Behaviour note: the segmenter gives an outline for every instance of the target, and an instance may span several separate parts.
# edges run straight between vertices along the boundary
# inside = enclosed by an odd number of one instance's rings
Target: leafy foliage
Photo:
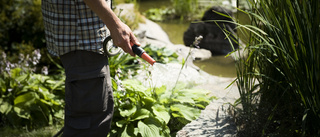
[[[53,70],[55,75],[48,75],[48,67],[38,68],[41,55],[38,49],[31,55],[22,54],[12,57],[18,62],[14,63],[10,62],[4,52],[1,53],[0,72],[1,70],[0,83],[0,126],[22,127],[29,129],[36,129],[41,126],[60,124],[63,118],[64,98],[64,81],[65,77],[61,66],[48,56],[48,60],[52,62],[43,64],[48,64],[55,65],[57,70]],[[159,88],[146,88],[137,81],[127,80],[123,84],[125,90],[121,90],[114,82],[116,109],[113,128],[111,135],[118,136],[168,136],[173,135],[186,124],[197,117],[202,109],[213,99],[207,96],[205,92],[195,89],[189,89],[184,85],[178,85],[175,89],[171,91],[164,86]],[[23,1],[19,0],[0,1],[0,36],[1,48],[7,51],[10,56],[17,54],[26,49],[29,51],[33,50],[32,46],[39,47],[43,47],[45,42],[41,14],[40,0],[27,0]],[[144,62],[138,58],[134,58],[125,54],[121,54],[117,56],[109,59],[110,68],[112,77],[116,77],[120,69],[123,73],[130,74],[130,70],[134,74],[140,68]],[[149,45],[144,48],[154,59],[161,63],[168,63],[177,59],[177,54],[164,48],[159,48]],[[128,75],[119,78],[126,79],[130,76]],[[25,48],[24,46],[30,46]]]
[[[142,69],[141,67],[146,62],[138,57],[133,57],[128,54],[121,53],[113,57],[109,58],[109,64],[111,76],[115,78],[118,73],[124,73],[129,75],[118,75],[118,78],[122,80],[133,76],[136,75],[138,69]],[[168,49],[164,47],[160,48],[149,44],[144,47],[145,51],[153,58],[159,63],[166,63],[173,62],[177,61],[178,55],[171,50]]]
[[[111,136],[141,136],[145,137],[156,136],[169,136],[173,135],[185,125],[199,116],[201,111],[200,110],[205,108],[213,98],[208,96],[206,91],[194,89],[187,89],[187,86],[182,84],[177,86],[174,91],[168,89],[164,86],[157,88],[147,88],[137,81],[128,79],[122,82],[123,88],[118,88],[116,82],[113,82],[115,103],[115,111],[113,121]]]
[[[172,17],[175,13],[176,12],[172,9],[168,8],[152,8],[150,9],[149,9],[145,12],[143,13],[145,17],[146,16],[149,19],[155,21],[159,21],[157,22],[163,21],[174,17]]]
[[[118,73],[125,73],[129,75],[119,75],[119,79],[125,79],[129,77],[131,75],[135,75],[135,70],[139,69],[139,65],[136,65],[140,63],[137,59],[133,57],[128,54],[122,53],[119,54],[113,57],[109,58],[108,57],[109,62],[110,72],[111,77],[115,77],[117,74]]]
[[[163,63],[165,64],[171,62],[177,62],[178,60],[177,61],[178,56],[175,52],[169,49],[164,47],[160,47],[154,46],[150,44],[149,44],[145,46],[144,49],[146,52],[147,53],[159,63]]]
[[[170,0],[171,4],[171,6],[163,8],[152,8],[146,11],[144,14],[146,17],[154,21],[164,21],[174,19],[180,19],[181,21],[185,20],[190,20],[194,19],[196,15],[202,14],[204,8],[198,6],[198,0]]]
[[[181,17],[179,18],[184,18],[189,17],[193,15],[197,12],[199,8],[198,5],[198,0],[171,0],[173,4],[173,8],[174,8],[177,15]]]
[[[237,64],[237,71],[238,75],[237,82],[241,96],[239,101],[243,107],[237,119],[240,128],[239,135],[244,136],[318,136],[320,133],[320,115],[319,77],[320,67],[319,65],[320,57],[319,39],[320,35],[320,2],[317,0],[304,1],[298,0],[275,1],[263,0],[258,1],[248,0],[252,10],[245,12],[251,19],[251,25],[238,24],[239,29],[249,37],[249,41],[245,48],[247,52],[247,58],[240,58]]]
[[[0,41],[0,45],[4,50],[9,51],[17,50],[19,48],[14,44],[23,42],[28,43],[30,42],[38,48],[43,47],[45,42],[44,34],[44,30],[42,22],[41,7],[41,0],[4,0],[0,2]]]
[[[26,126],[31,129],[40,126],[47,125],[51,125],[58,122],[63,119],[63,111],[64,77],[62,73],[59,80],[52,77],[44,75],[48,72],[43,71],[43,75],[34,73],[36,64],[38,63],[40,58],[38,49],[36,50],[33,55],[29,58],[28,54],[25,58],[22,54],[21,59],[19,63],[12,63],[7,60],[4,51],[2,54],[1,65],[0,88],[1,86],[0,93],[1,96],[0,101],[1,105],[0,109],[1,119],[1,125],[10,125],[14,127]]]

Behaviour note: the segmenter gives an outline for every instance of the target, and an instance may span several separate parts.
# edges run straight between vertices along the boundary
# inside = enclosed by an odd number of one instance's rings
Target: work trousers
[[[108,59],[104,56],[100,54],[89,51],[82,51],[73,51],[61,56],[60,58],[65,69],[66,76],[65,89],[65,121],[64,126],[63,137],[106,137],[110,129],[114,108],[112,85],[108,63]]]

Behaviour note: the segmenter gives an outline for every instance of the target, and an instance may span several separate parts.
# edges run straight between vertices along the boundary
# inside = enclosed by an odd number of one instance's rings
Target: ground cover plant
[[[306,1],[300,0],[283,0],[279,1],[261,0],[259,1],[247,0],[251,8],[246,11],[239,9],[239,12],[244,12],[250,17],[251,25],[238,24],[238,32],[241,32],[247,36],[246,46],[244,48],[247,54],[237,62],[237,82],[240,95],[241,96],[237,103],[241,104],[241,109],[237,109],[235,119],[239,129],[238,136],[320,136],[320,96],[319,92],[320,74],[320,50],[319,46],[320,42],[320,2],[317,0],[310,0]]]
[[[177,83],[174,89],[168,89],[164,86],[158,88],[146,87],[136,80],[130,79],[129,72],[135,72],[139,69],[145,69],[146,62],[141,59],[132,57],[125,54],[119,54],[119,55],[109,59],[112,74],[115,104],[115,111],[111,136],[172,136],[185,125],[198,117],[201,111],[212,101],[213,97],[208,96],[208,91],[204,91],[199,89],[193,89],[188,83]],[[43,128],[50,131],[39,133],[45,136],[52,136],[54,131],[58,131],[56,127],[60,127],[63,125],[64,91],[64,77],[63,68],[57,63],[51,60],[59,69],[53,72],[53,75],[48,74],[49,70],[45,67],[39,72],[35,72],[41,56],[39,50],[35,50],[32,55],[25,55],[21,54],[20,60],[15,63],[7,61],[6,53],[2,52],[1,75],[0,79],[1,93],[1,105],[0,109],[1,121],[1,128],[0,132],[8,135],[4,136],[33,135],[37,134],[42,126],[49,126],[49,128]],[[145,49],[153,58],[157,58],[162,63],[166,63],[176,61],[178,56],[175,53],[164,48],[158,48],[148,44]],[[136,73],[131,73],[132,77]]]
[[[118,73],[113,81],[113,85],[115,102],[115,110],[111,132],[109,136],[113,137],[138,136],[146,137],[155,136],[164,136],[166,137],[173,136],[188,123],[197,118],[200,114],[202,109],[204,109],[214,98],[213,96],[209,96],[210,91],[206,91],[199,89],[193,89],[193,84],[183,83],[179,82],[177,77],[177,81],[172,89],[164,85],[160,87],[147,87],[140,81],[132,79],[126,79],[122,81],[118,78],[122,74]],[[145,49],[153,58],[158,59],[162,63],[175,62],[178,56],[173,52],[164,48],[155,47],[151,45],[147,45]],[[195,46],[199,44],[201,37],[198,37],[194,43]],[[186,60],[183,60],[181,70],[185,65]],[[191,52],[191,50],[188,55],[187,60]]]
[[[115,111],[113,121],[112,130],[110,136],[133,136],[131,137],[138,136],[146,137],[153,136],[175,136],[176,132],[182,128],[185,125],[198,117],[203,109],[210,103],[213,98],[208,96],[209,92],[198,89],[191,89],[186,83],[177,85],[174,91],[164,86],[157,88],[149,88],[142,85],[141,82],[134,80],[126,80],[122,82],[123,86],[121,90],[117,89],[114,95],[115,99]]]
[[[19,61],[15,63],[8,60],[5,53],[2,51],[0,59],[1,59],[0,69],[1,73],[0,80],[0,100],[1,108],[0,106],[1,127],[5,126],[14,127],[27,127],[28,130],[54,124],[61,124],[63,117],[63,108],[64,80],[64,76],[62,73],[55,77],[46,75],[48,74],[47,66],[42,68],[42,74],[35,73],[37,69],[37,65],[41,57],[40,50],[36,50],[30,55],[20,54]]]

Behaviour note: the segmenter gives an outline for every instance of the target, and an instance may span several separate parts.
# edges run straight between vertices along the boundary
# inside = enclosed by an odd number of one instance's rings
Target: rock
[[[190,51],[190,47],[186,47],[185,45],[180,45],[182,44],[176,45],[172,44],[168,36],[161,27],[157,24],[147,19],[146,19],[145,23],[140,23],[138,29],[134,31],[135,34],[138,38],[142,45],[143,46],[149,44],[160,47],[165,47],[176,52],[179,56],[179,60],[185,59]],[[191,50],[192,52],[189,60],[191,65],[192,63],[193,65],[192,60],[196,59],[197,60],[203,60],[207,59],[211,57],[211,53],[209,50],[192,48]]]
[[[192,45],[195,38],[196,37],[200,35],[204,37],[203,38],[198,46],[201,48],[210,50],[212,53],[212,55],[225,55],[234,50],[233,49],[233,48],[237,49],[239,45],[232,41],[233,40],[231,39],[235,39],[233,35],[235,32],[235,28],[236,26],[232,23],[232,19],[228,18],[217,13],[215,12],[218,12],[227,15],[232,15],[232,12],[226,9],[219,7],[214,6],[206,11],[204,15],[201,20],[202,21],[195,21],[195,23],[191,23],[188,29],[184,34],[183,40],[185,45],[188,46]],[[225,32],[221,30],[224,29],[231,34],[228,34],[229,38],[229,40],[226,36]],[[233,46],[231,46],[230,42],[231,40]]]
[[[133,78],[141,81],[144,85],[154,87],[165,85],[169,88],[173,87],[177,79],[188,84],[195,86],[195,88],[203,89],[211,91],[210,95],[215,96],[219,99],[213,100],[201,113],[200,117],[186,125],[186,126],[177,133],[177,137],[198,137],[219,136],[224,137],[235,136],[236,128],[227,112],[228,105],[225,104],[229,102],[233,103],[239,97],[239,93],[236,84],[231,84],[229,88],[225,88],[236,78],[225,78],[211,75],[201,70],[192,64],[193,59],[205,59],[211,57],[211,52],[207,50],[187,47],[183,45],[175,45],[171,43],[168,36],[158,24],[146,19],[146,22],[140,24],[138,29],[134,31],[135,34],[139,39],[143,46],[147,44],[163,47],[173,50],[179,55],[180,60],[184,59],[187,60],[186,64],[181,70],[182,66],[181,63],[157,64],[147,70],[139,70],[145,72],[138,72],[139,75]],[[190,52],[190,48],[192,52],[188,59],[186,59]],[[180,77],[177,76],[181,71]]]

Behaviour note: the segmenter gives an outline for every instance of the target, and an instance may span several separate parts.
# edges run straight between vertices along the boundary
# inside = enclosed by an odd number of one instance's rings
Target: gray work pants
[[[65,69],[66,76],[65,91],[65,100],[66,104],[65,109],[65,121],[63,135],[65,137],[69,137],[73,136],[78,137],[106,137],[110,129],[114,108],[113,95],[112,91],[112,87],[108,62],[107,58],[100,54],[88,51],[74,51],[61,56],[61,60],[63,65]]]

